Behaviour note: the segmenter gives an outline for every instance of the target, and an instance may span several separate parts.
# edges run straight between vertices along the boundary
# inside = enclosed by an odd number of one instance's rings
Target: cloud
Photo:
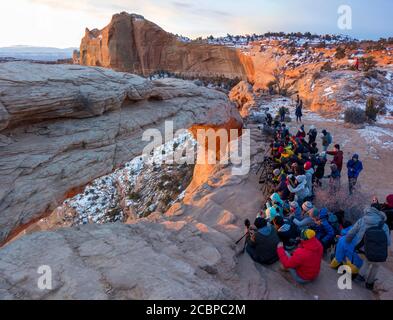
[[[191,3],[188,3],[176,1],[172,1],[171,3],[176,9],[181,10],[186,13],[200,16],[205,17],[214,16],[229,17],[233,15],[229,12],[217,9],[200,8],[202,7]]]

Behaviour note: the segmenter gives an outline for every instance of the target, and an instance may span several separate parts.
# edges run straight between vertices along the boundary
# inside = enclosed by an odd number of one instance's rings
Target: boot
[[[348,260],[347,260],[345,264],[346,265],[350,267],[351,269],[352,274],[354,275],[359,273],[359,269],[353,264]]]
[[[371,291],[375,290],[374,289],[374,286],[375,282],[370,284],[371,283],[367,283],[367,281],[365,285],[366,289],[367,289]]]
[[[359,274],[358,273],[354,279],[354,282],[358,284],[363,284],[366,280],[364,277]]]
[[[331,268],[336,269],[342,264],[340,263],[339,263],[336,259],[335,257],[331,262],[330,265]]]

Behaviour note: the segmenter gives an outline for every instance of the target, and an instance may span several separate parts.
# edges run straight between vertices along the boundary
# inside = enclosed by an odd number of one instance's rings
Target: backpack
[[[368,261],[373,262],[386,262],[388,255],[388,240],[386,234],[384,230],[384,220],[378,226],[372,227],[367,229],[364,236],[364,250]]]

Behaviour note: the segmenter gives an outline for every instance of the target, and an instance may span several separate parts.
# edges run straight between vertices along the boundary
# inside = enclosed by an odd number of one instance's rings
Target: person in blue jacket
[[[355,246],[356,246],[355,239],[353,239],[349,244],[346,240],[346,236],[351,230],[354,227],[351,225],[341,231],[340,237],[337,243],[334,257],[331,262],[330,267],[334,269],[338,268],[341,265],[346,265],[350,267],[353,275],[358,274],[363,264],[363,261],[359,255],[357,254]]]
[[[359,160],[359,156],[358,154],[354,154],[352,158],[352,159],[347,162],[348,176],[349,188],[349,192],[352,196],[353,190],[356,184],[357,184],[357,180],[363,168],[362,162]]]
[[[325,251],[332,245],[335,236],[335,232],[333,228],[330,224],[328,220],[328,211],[325,207],[319,211],[318,209],[314,208],[310,213],[310,215],[314,221],[314,225],[311,227],[316,233],[317,239],[321,242],[323,246]]]

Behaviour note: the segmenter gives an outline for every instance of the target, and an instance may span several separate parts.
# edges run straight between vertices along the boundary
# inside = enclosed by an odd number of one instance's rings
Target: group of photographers
[[[390,230],[393,226],[393,195],[388,196],[386,203],[382,205],[375,199],[372,205],[366,209],[364,217],[353,225],[346,220],[344,211],[332,213],[326,208],[316,208],[314,204],[314,186],[321,186],[321,178],[329,177],[331,196],[340,188],[340,181],[343,164],[343,153],[337,143],[332,151],[327,151],[332,143],[332,135],[324,129],[322,132],[322,140],[323,152],[319,153],[316,142],[317,130],[313,125],[307,134],[303,124],[295,135],[291,135],[285,124],[275,121],[274,126],[274,140],[271,145],[271,160],[273,164],[272,194],[252,226],[246,220],[247,234],[245,249],[255,262],[268,265],[280,261],[285,271],[288,271],[297,283],[305,284],[316,279],[320,272],[321,261],[328,250],[332,248],[331,267],[336,268],[343,264],[350,267],[356,281],[365,284],[366,288],[373,290],[379,264],[387,259],[388,246],[390,245]],[[358,155],[354,155],[348,163],[349,193],[352,194],[358,177],[363,168]],[[327,162],[327,155],[333,156],[330,175],[325,176],[325,166]]]

